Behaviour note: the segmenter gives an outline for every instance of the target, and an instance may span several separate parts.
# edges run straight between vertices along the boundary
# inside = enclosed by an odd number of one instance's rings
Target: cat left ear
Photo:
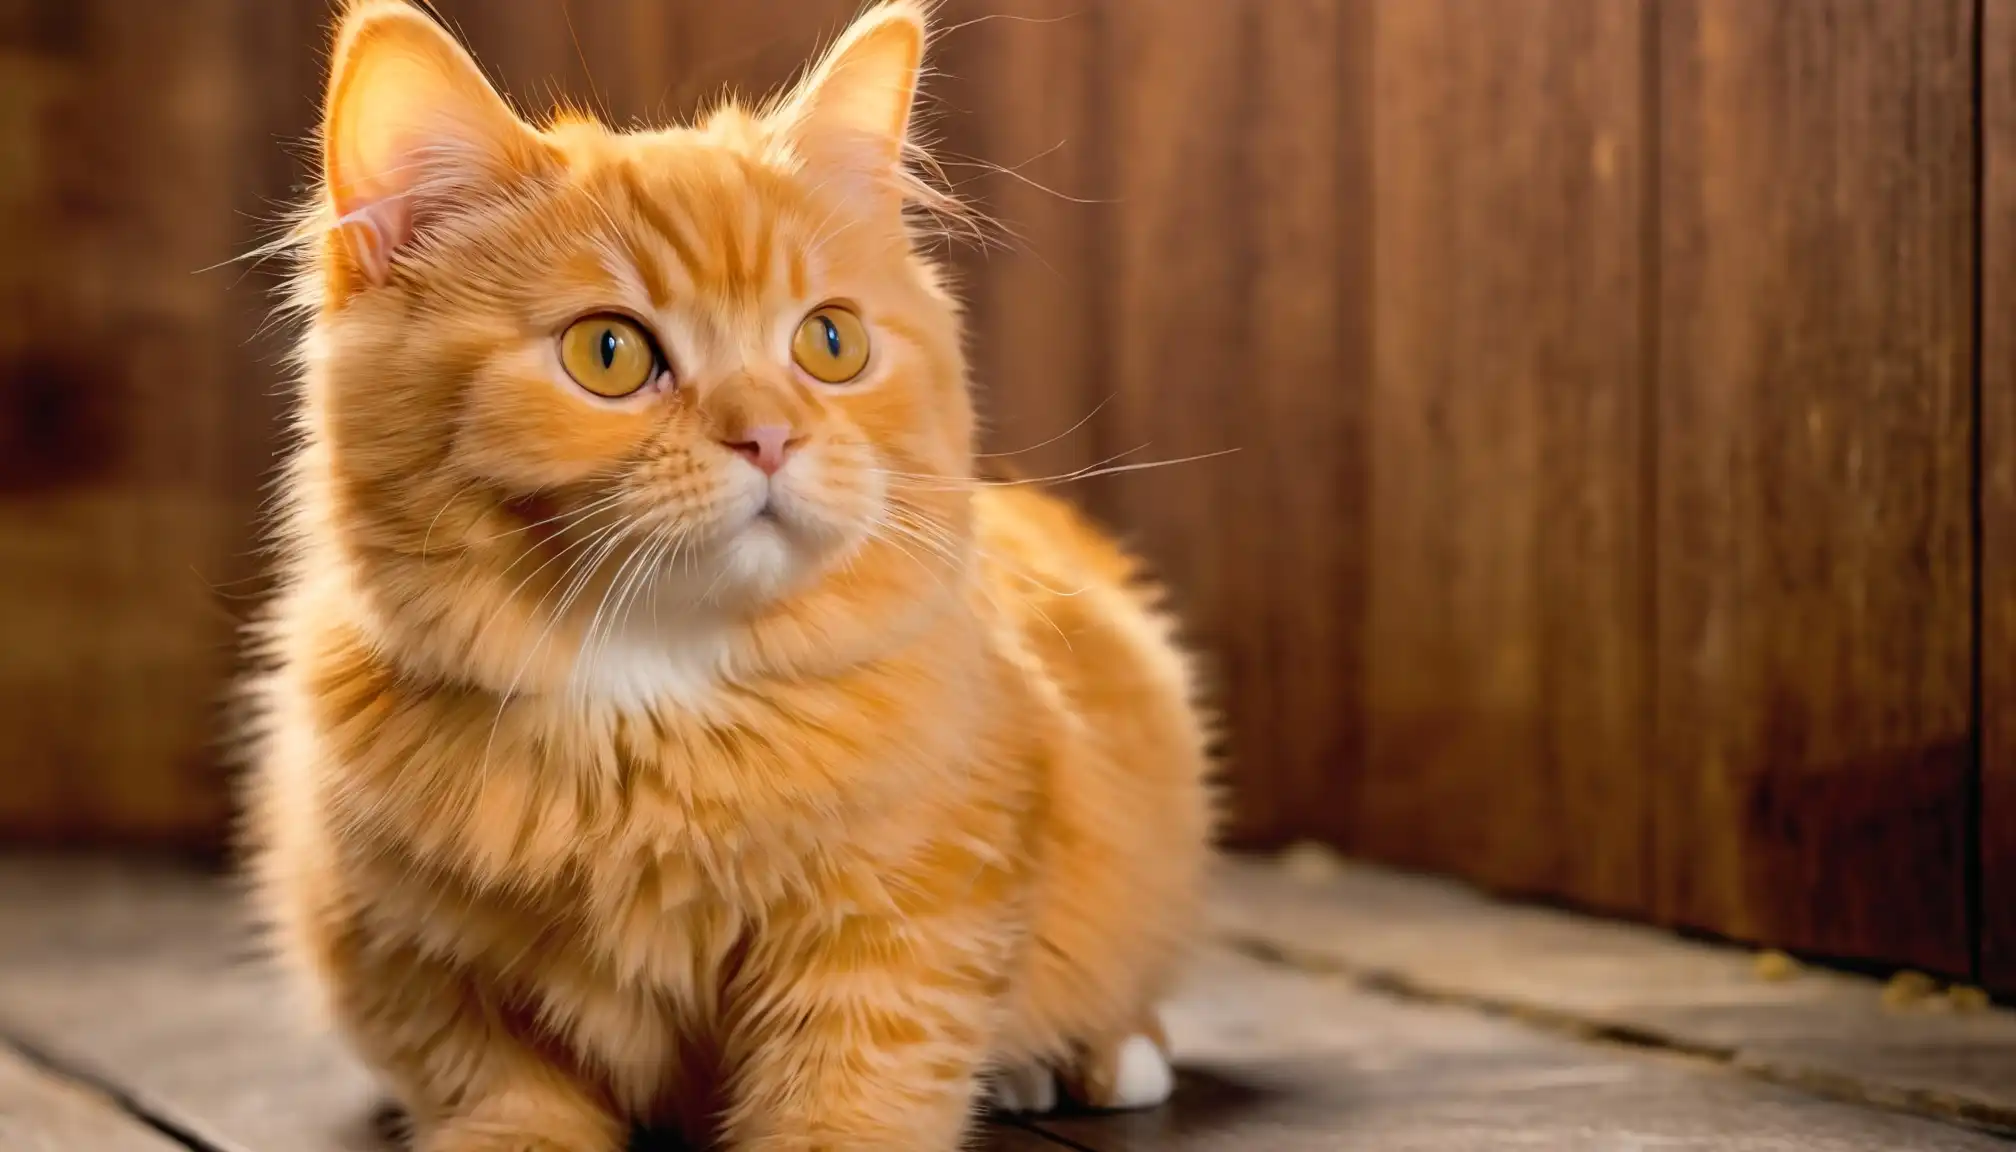
[[[343,256],[367,283],[382,284],[389,276],[392,259],[428,218],[480,201],[542,165],[544,142],[511,111],[468,54],[440,25],[402,0],[351,0],[339,30],[325,104],[322,136],[324,176]]]
[[[922,67],[928,28],[924,5],[918,0],[887,0],[859,17],[774,114],[800,155],[810,165],[855,178],[863,186],[901,204],[902,163]]]

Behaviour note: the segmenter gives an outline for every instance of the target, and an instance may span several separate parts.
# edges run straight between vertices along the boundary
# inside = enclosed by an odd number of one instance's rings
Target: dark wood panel
[[[1251,126],[1245,159],[1251,221],[1249,281],[1230,286],[1247,328],[1243,373],[1216,381],[1236,415],[1239,455],[1188,466],[1224,470],[1229,498],[1223,513],[1241,532],[1228,549],[1234,601],[1224,608],[1229,651],[1224,670],[1241,806],[1254,839],[1344,835],[1350,829],[1349,774],[1366,770],[1365,680],[1370,481],[1367,400],[1372,364],[1372,18],[1366,0],[1286,0],[1254,4],[1248,54]]]
[[[214,834],[225,818],[223,772],[214,753],[215,706],[230,665],[234,622],[222,589],[244,571],[257,488],[245,482],[264,446],[237,386],[251,383],[232,270],[204,271],[245,249],[254,230],[235,180],[239,142],[260,101],[240,86],[236,0],[195,0],[172,7],[58,6],[10,28],[0,58],[0,83],[10,94],[0,178],[0,490],[0,636],[0,730],[7,742],[0,782],[0,834],[56,838],[93,833],[162,840]]]
[[[1643,889],[1646,622],[1642,522],[1645,488],[1641,240],[1644,226],[1643,5],[1605,0],[1530,0],[1493,4],[1425,2],[1375,5],[1373,347],[1370,406],[1369,763],[1358,779],[1352,844],[1392,860],[1456,872],[1489,884],[1623,909],[1639,908]]]
[[[1245,388],[1254,375],[1246,354],[1253,327],[1244,302],[1252,281],[1254,189],[1247,165],[1254,6],[1210,0],[1114,0],[1106,5],[1099,95],[1107,118],[1112,195],[1105,283],[1112,423],[1109,454],[1130,465],[1243,447],[1248,462],[1268,449],[1249,440]],[[1240,459],[1223,457],[1124,474],[1113,487],[1115,519],[1145,551],[1172,589],[1191,637],[1200,644],[1234,733],[1232,819],[1238,836],[1275,824],[1264,813],[1273,781],[1264,761],[1268,746],[1246,747],[1241,675],[1261,659],[1257,633],[1241,615],[1255,610],[1245,593],[1270,519],[1240,500]]]
[[[1982,31],[1982,192],[1978,416],[1980,420],[1980,494],[1979,621],[1981,774],[1978,847],[1980,854],[1980,966],[1982,979],[2001,990],[2016,990],[2016,0],[1985,0]]]
[[[1965,853],[1970,785],[1970,386],[1974,233],[1973,93],[1974,6],[1967,0],[1758,4],[1750,0],[1658,4],[1662,50],[1660,230],[1656,872],[1660,912],[1670,920],[1747,939],[1962,971],[1969,966]]]
[[[1341,783],[1358,758],[1364,539],[1363,388],[1369,354],[1365,328],[1367,55],[1364,4],[1293,0],[1275,4],[1149,3],[1109,3],[1102,99],[1108,121],[1114,206],[1105,263],[1112,421],[1100,447],[1129,464],[1237,452],[1125,474],[1116,488],[1115,515],[1165,574],[1206,659],[1230,735],[1233,840],[1268,840],[1342,830]]]
[[[861,6],[856,0],[740,0],[733,4],[643,0],[547,0],[503,4],[480,0],[434,0],[433,6],[526,113],[540,117],[560,103],[582,107],[615,124],[660,123],[689,115],[728,92],[759,99],[791,81],[817,49],[829,42]]]
[[[1098,84],[1104,20],[1100,7],[1075,0],[1027,0],[1009,14],[991,0],[960,0],[942,7],[936,70],[926,103],[927,132],[943,138],[937,152],[955,189],[977,210],[984,247],[970,242],[953,248],[967,305],[973,377],[979,387],[991,469],[1026,477],[1063,476],[1092,465],[1108,452],[1116,415],[1106,369],[1108,313],[1103,289],[1113,202]],[[1101,490],[1080,483],[1069,490],[1081,498]]]

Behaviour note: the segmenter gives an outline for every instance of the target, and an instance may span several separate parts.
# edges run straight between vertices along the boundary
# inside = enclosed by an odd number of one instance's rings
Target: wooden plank
[[[1251,5],[1246,60],[1251,88],[1244,160],[1249,234],[1240,277],[1228,285],[1246,325],[1242,372],[1210,382],[1236,414],[1237,456],[1179,467],[1221,477],[1227,521],[1204,532],[1204,546],[1222,549],[1229,574],[1218,633],[1242,824],[1233,830],[1247,841],[1345,834],[1350,828],[1348,773],[1365,762],[1365,684],[1370,484],[1367,405],[1371,373],[1372,213],[1372,18],[1363,0],[1286,0]],[[1140,486],[1154,499],[1153,473]]]
[[[0,1045],[0,1146],[18,1152],[180,1152],[184,1147],[133,1118],[100,1093],[46,1071]]]
[[[1750,0],[1659,4],[1661,128],[1657,581],[1655,872],[1660,914],[1672,921],[1745,939],[1960,972],[1970,968],[1966,847],[1970,820],[1970,549],[1974,5],[1967,0],[1760,4]]]
[[[1591,1044],[1457,1006],[1428,1003],[1214,946],[1203,949],[1181,997],[1167,1012],[1181,1086],[1169,1107],[1140,1115],[1044,1119],[1048,1140],[1024,1130],[989,1128],[981,1145],[992,1152],[1033,1152],[1061,1145],[1081,1152],[1483,1152],[1507,1147],[1508,1132],[1523,1146],[1564,1152],[1614,1152],[1628,1146],[1779,1152],[1802,1147],[1857,1151],[1986,1152],[2004,1146],[1993,1138],[1915,1118],[1842,1105],[1616,1045]],[[231,1152],[391,1152],[368,1078],[328,1040],[298,1027],[293,1001],[250,954],[246,927],[227,888],[216,879],[157,861],[0,860],[0,1032],[23,1037],[135,1098],[204,1144]],[[1503,917],[1566,920],[1591,933],[1635,932],[1683,955],[1680,967],[1653,946],[1614,959],[1651,970],[1683,973],[1688,952],[1700,949],[1641,930],[1582,923],[1558,914],[1501,908],[1474,899],[1459,908],[1449,886],[1361,877],[1333,899],[1284,884],[1271,869],[1238,872],[1222,891],[1220,922],[1359,945],[1405,947],[1409,937],[1437,942],[1411,954],[1416,962],[1448,965],[1488,952],[1495,942],[1536,943],[1530,933],[1506,935]],[[1574,970],[1591,960],[1589,948],[1554,929],[1560,952],[1508,951],[1520,961],[1487,966],[1502,979],[1552,980],[1575,987]],[[154,1152],[113,1143],[56,1143],[111,1152]],[[7,1095],[7,1065],[0,1060],[0,1101]],[[1357,926],[1333,936],[1339,917]]]
[[[1241,447],[1246,437],[1233,383],[1249,378],[1244,352],[1251,330],[1241,291],[1252,241],[1240,108],[1250,82],[1251,5],[1205,0],[1113,0],[1102,5],[1101,84],[1096,96],[1106,119],[1107,160],[1117,212],[1111,213],[1105,282],[1112,449],[1131,464]],[[1235,514],[1236,459],[1219,459],[1122,475],[1113,485],[1115,515],[1172,587],[1183,621],[1208,658],[1236,741],[1249,732],[1237,688],[1254,635],[1239,616],[1245,574],[1257,563],[1248,545],[1261,535],[1260,516]],[[1265,741],[1236,748],[1231,762],[1234,833],[1251,834],[1258,822],[1248,807],[1263,795]]]
[[[214,710],[230,668],[234,619],[211,585],[231,578],[248,546],[257,492],[240,486],[241,460],[260,457],[264,444],[244,441],[237,390],[248,357],[226,296],[233,274],[197,275],[242,249],[233,184],[241,111],[260,102],[237,89],[236,0],[194,0],[174,6],[59,5],[10,24],[0,45],[0,86],[10,94],[0,133],[0,353],[0,569],[9,573],[9,595],[0,601],[0,729],[9,733],[6,773],[0,775],[0,836],[206,840],[221,833],[226,811],[224,773],[214,752]]]
[[[0,1031],[141,1099],[155,1112],[211,1144],[235,1152],[380,1152],[376,1089],[366,1073],[328,1038],[311,1030],[304,1004],[261,959],[243,910],[215,880],[156,861],[128,865],[109,862],[13,861],[0,870]]]
[[[1986,0],[1982,18],[1982,171],[1980,345],[1977,416],[1980,420],[1979,621],[1981,774],[1978,843],[1980,855],[1980,967],[1983,980],[2003,991],[2016,991],[2016,321],[2016,157],[2016,0]]]
[[[245,909],[220,879],[163,862],[0,858],[0,1042],[14,1037],[134,1096],[150,1111],[221,1152],[392,1152],[384,1103],[371,1077],[332,1037],[314,1027],[303,999],[260,954]],[[1054,1146],[1027,1131],[989,1128],[983,1152],[1022,1152]],[[38,1145],[7,1142],[8,1068],[0,1058],[0,1147],[38,1152]],[[49,1151],[130,1152],[119,1144],[57,1143]]]
[[[763,97],[796,78],[815,53],[829,44],[863,6],[855,0],[749,0],[732,4],[686,0],[673,5],[672,50],[680,72],[668,105],[678,113],[713,102],[723,91],[734,91],[746,97]]]
[[[1169,1027],[1181,1068],[1176,1097],[1162,1110],[1129,1115],[1044,1121],[1042,1129],[1095,1152],[1391,1152],[1395,1149],[1478,1152],[1523,1148],[1570,1152],[1663,1148],[1758,1152],[1824,1147],[1859,1152],[1901,1149],[1982,1152],[2005,1146],[1992,1137],[1916,1118],[1873,1112],[1683,1062],[1551,1035],[1467,1009],[1394,999],[1342,981],[1212,948],[1199,957],[1191,986],[1212,991],[1188,998],[1169,1014]]]
[[[584,50],[577,48],[576,11],[592,5],[581,0],[510,4],[485,3],[480,0],[438,0],[430,6],[445,26],[452,30],[522,114],[539,121],[562,105],[584,105],[594,111],[596,103],[587,80],[601,71],[583,63]]]
[[[944,139],[938,153],[957,191],[982,214],[988,247],[967,244],[952,251],[965,290],[971,363],[985,425],[986,466],[1028,477],[1061,476],[1092,465],[1110,451],[1112,389],[1105,370],[1107,317],[1103,275],[1113,204],[1098,97],[1102,9],[1072,0],[1028,0],[1009,15],[990,0],[959,0],[941,7],[936,73],[929,90],[927,131]],[[1079,498],[1089,491],[1081,484],[1069,490]]]
[[[560,104],[585,109],[618,126],[641,122],[660,125],[689,116],[728,90],[759,98],[789,81],[861,6],[851,0],[757,0],[733,4],[644,0],[543,0],[539,3],[497,4],[481,0],[436,0],[433,6],[525,113],[539,118]]]
[[[962,260],[972,304],[972,343],[995,463],[1035,477],[1237,447],[1240,455],[1059,489],[1137,538],[1174,584],[1234,733],[1232,839],[1250,841],[1337,830],[1337,766],[1354,760],[1362,543],[1360,453],[1337,448],[1361,436],[1351,398],[1364,374],[1363,279],[1346,271],[1365,257],[1363,4],[1313,0],[1184,8],[1044,0],[1007,14],[981,2],[948,5],[940,112],[958,176],[965,157],[1012,168],[972,180],[983,207],[1003,219],[1010,248]],[[1225,510],[1267,508],[1265,517]]]
[[[1105,5],[1100,100],[1108,138],[1127,145],[1105,150],[1114,202],[1104,260],[1103,360],[1113,393],[1100,448],[1133,464],[1235,450],[1237,454],[1130,473],[1118,479],[1111,508],[1175,589],[1187,630],[1203,654],[1230,733],[1231,839],[1261,841],[1342,829],[1337,772],[1356,762],[1363,618],[1364,430],[1359,403],[1367,359],[1364,298],[1367,78],[1364,5],[1291,0],[1267,4],[1126,0]]]
[[[1646,496],[1642,311],[1645,142],[1642,129],[1644,5],[1607,0],[1425,1],[1374,5],[1375,89],[1373,345],[1377,350],[1365,447],[1371,459],[1367,689],[1369,753],[1356,779],[1350,847],[1401,863],[1456,872],[1492,885],[1636,912],[1644,907],[1646,632],[1643,513]]]
[[[1447,881],[1349,865],[1286,883],[1282,870],[1265,862],[1238,862],[1223,869],[1212,908],[1219,935],[1305,968],[1334,972],[1427,999],[1465,1003],[1576,1034],[1627,1036],[1643,1044],[1708,1058],[1761,1077],[1851,1099],[1910,1109],[1937,1119],[1980,1123],[2016,1130],[2016,1012],[1982,1005],[1938,987],[1916,1002],[1901,1002],[1877,979],[1782,963],[1778,979],[1764,979],[1757,956],[1745,949],[1679,940],[1665,930],[1592,920],[1551,909],[1504,904]]]

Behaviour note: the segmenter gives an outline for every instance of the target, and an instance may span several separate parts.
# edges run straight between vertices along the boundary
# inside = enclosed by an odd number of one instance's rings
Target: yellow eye
[[[861,320],[852,310],[830,304],[815,310],[801,324],[793,339],[793,356],[797,364],[810,375],[823,382],[837,384],[849,381],[860,375],[867,363],[869,351],[867,332]]]
[[[654,347],[639,325],[619,316],[599,315],[577,320],[562,334],[560,351],[563,366],[576,383],[591,393],[610,399],[629,396],[652,381],[660,367]]]

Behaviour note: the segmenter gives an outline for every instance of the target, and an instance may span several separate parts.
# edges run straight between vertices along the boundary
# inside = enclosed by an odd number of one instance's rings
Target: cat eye
[[[800,325],[793,339],[793,357],[798,366],[816,379],[829,384],[845,383],[859,376],[867,364],[869,345],[866,329],[860,318],[852,310],[836,305],[828,305],[811,312]]]
[[[561,361],[568,374],[580,387],[598,396],[614,399],[626,397],[640,390],[664,370],[662,358],[648,335],[635,322],[615,315],[594,315],[574,322],[562,335],[560,345]]]

